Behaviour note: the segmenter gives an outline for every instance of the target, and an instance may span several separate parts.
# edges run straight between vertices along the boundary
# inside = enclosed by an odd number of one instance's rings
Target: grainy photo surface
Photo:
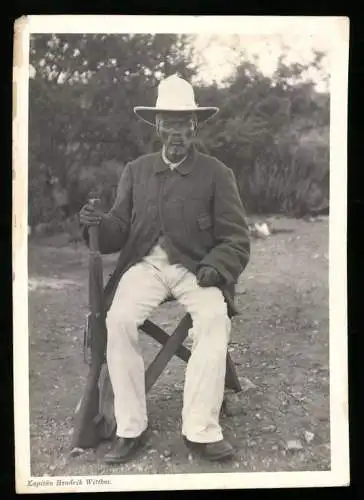
[[[18,492],[112,491],[315,486],[349,483],[346,351],[346,125],[348,20],[344,18],[244,18],[126,17],[35,17],[20,19],[15,28],[14,88],[14,274],[15,430]]]

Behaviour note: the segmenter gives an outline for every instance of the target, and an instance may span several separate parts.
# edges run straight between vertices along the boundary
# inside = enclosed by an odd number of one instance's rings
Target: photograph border
[[[348,101],[349,21],[347,17],[313,16],[225,16],[222,24],[220,16],[132,16],[37,15],[18,18],[14,25],[13,96],[13,232],[12,239],[13,279],[13,370],[14,384],[15,477],[16,493],[34,493],[132,491],[269,488],[341,486],[350,484],[348,397],[347,245],[347,123]],[[28,272],[27,252],[28,226],[28,108],[29,70],[29,36],[34,33],[193,33],[268,34],[279,33],[288,30],[311,33],[326,30],[332,42],[329,55],[330,66],[330,188],[329,243],[329,334],[331,471],[291,472],[221,473],[83,476],[63,477],[31,477],[30,469],[29,398]],[[63,484],[56,484],[61,479]]]

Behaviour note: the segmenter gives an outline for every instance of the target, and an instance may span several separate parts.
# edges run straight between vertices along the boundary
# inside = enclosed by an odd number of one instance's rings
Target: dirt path
[[[328,220],[313,223],[277,218],[274,226],[293,229],[292,233],[279,233],[264,241],[253,241],[251,261],[238,286],[238,304],[242,314],[234,320],[230,348],[239,376],[250,380],[255,385],[243,394],[243,412],[235,416],[222,416],[222,423],[226,436],[239,448],[236,458],[232,463],[212,465],[191,457],[182,443],[180,434],[184,364],[176,358],[170,364],[148,396],[148,407],[151,429],[148,444],[139,457],[131,463],[116,467],[105,466],[101,458],[108,445],[76,458],[68,458],[72,430],[74,409],[82,393],[86,372],[82,357],[83,323],[87,308],[87,254],[84,248],[65,247],[56,238],[40,244],[31,243],[29,249],[30,400],[31,404],[30,426],[32,475],[56,475],[147,473],[164,473],[253,471],[326,470],[330,468],[328,336]],[[184,311],[173,304],[161,307],[152,318],[171,332]],[[155,354],[158,346],[142,334],[141,341],[147,364]],[[105,276],[113,269],[115,257],[106,257],[105,262]]]

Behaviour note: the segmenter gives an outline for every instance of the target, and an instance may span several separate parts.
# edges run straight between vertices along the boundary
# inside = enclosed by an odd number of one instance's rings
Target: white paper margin
[[[326,17],[224,16],[224,21],[218,16],[30,16],[17,19],[14,28],[14,62],[13,77],[14,87],[13,110],[13,312],[15,444],[16,493],[37,493],[123,491],[225,489],[344,486],[350,484],[349,449],[347,350],[347,271],[346,246],[347,214],[347,123],[349,19],[344,17]],[[330,174],[329,266],[330,304],[330,411],[331,433],[331,471],[279,472],[149,475],[126,475],[57,477],[43,478],[30,476],[28,323],[27,225],[28,213],[28,93],[29,71],[29,33],[122,33],[193,33],[270,35],[289,31],[311,34],[325,31],[333,44],[330,52],[331,74]],[[103,481],[110,483],[88,485],[87,480]],[[73,483],[68,486],[57,486],[57,480]]]

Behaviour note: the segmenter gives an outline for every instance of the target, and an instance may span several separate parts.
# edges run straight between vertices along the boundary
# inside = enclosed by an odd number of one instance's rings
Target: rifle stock
[[[99,231],[97,226],[89,227],[89,313],[87,316],[86,332],[85,333],[88,341],[85,347],[89,349],[89,368],[83,396],[77,408],[73,436],[72,449],[96,447],[100,440],[100,433],[99,429],[100,419],[99,411],[100,401],[99,379],[105,359],[106,340],[107,336],[105,320],[105,314],[103,296],[103,278],[102,259],[99,247]],[[96,206],[97,199],[93,202]]]

